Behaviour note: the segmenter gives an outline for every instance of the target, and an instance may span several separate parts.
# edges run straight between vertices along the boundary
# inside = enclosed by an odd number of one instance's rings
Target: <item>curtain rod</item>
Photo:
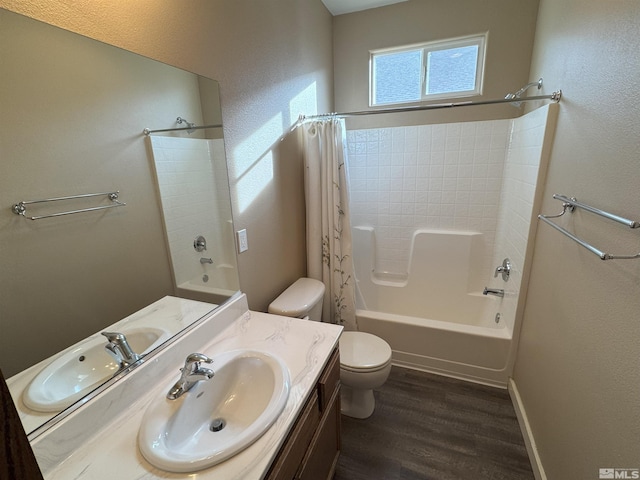
[[[219,124],[217,125],[192,126],[188,127],[180,127],[165,129],[149,130],[151,129],[145,128],[142,133],[147,136],[154,133],[177,131],[194,130],[214,128],[220,128],[224,125]]]
[[[453,103],[435,104],[419,106],[385,109],[336,113],[327,113],[308,116],[301,115],[292,129],[293,130],[303,122],[317,119],[321,119],[329,117],[340,117],[344,118],[349,117],[377,114],[400,113],[416,111],[441,109],[465,106],[511,103],[518,107],[520,102],[540,100],[552,100],[558,103],[562,96],[562,91],[559,90],[549,95],[499,99],[480,101],[470,101]]]

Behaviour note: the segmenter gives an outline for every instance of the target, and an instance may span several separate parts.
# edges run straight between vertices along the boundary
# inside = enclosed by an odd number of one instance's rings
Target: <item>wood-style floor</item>
[[[342,416],[342,447],[335,480],[524,480],[532,480],[534,477],[508,391],[394,366],[388,380],[383,387],[375,391],[376,409],[371,418],[360,420]]]

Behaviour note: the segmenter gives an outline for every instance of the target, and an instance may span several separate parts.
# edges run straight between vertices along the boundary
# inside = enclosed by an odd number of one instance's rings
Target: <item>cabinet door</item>
[[[334,474],[340,451],[340,402],[339,387],[334,392],[321,423],[302,464],[299,474],[297,478],[301,480],[326,480],[332,478]]]
[[[304,408],[291,433],[287,438],[265,480],[292,480],[296,473],[320,421],[320,413],[318,407],[318,399],[317,390],[314,390],[306,403]]]
[[[320,409],[323,413],[329,404],[334,393],[339,386],[340,378],[340,363],[339,350],[335,349],[327,363],[327,365],[322,374],[318,383],[319,400],[320,404]]]

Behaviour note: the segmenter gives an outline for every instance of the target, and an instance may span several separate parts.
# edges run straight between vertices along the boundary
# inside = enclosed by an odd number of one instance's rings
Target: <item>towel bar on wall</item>
[[[570,198],[559,194],[554,194],[553,198],[563,202],[563,210],[560,214],[554,215],[538,215],[538,218],[576,242],[603,260],[620,259],[631,259],[640,258],[640,253],[629,255],[615,255],[604,252],[578,237],[550,220],[552,218],[557,218],[564,215],[567,211],[573,212],[577,207],[606,218],[625,225],[633,229],[640,228],[640,222],[634,221],[596,208],[577,201],[574,197]]]
[[[72,214],[99,210],[123,206],[127,204],[118,201],[119,191],[114,192],[110,192],[78,195],[37,200],[18,202],[11,207],[14,214],[21,215],[31,220],[35,220]],[[26,205],[41,203],[75,199],[99,196],[104,196],[106,195],[113,203],[109,205],[105,205],[50,214],[37,216],[27,216],[26,211]]]

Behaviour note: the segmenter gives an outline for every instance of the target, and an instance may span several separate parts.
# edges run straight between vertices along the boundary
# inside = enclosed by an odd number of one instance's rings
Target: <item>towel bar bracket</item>
[[[13,213],[24,216],[26,212],[26,207],[23,201],[18,203],[13,205],[12,208]]]

